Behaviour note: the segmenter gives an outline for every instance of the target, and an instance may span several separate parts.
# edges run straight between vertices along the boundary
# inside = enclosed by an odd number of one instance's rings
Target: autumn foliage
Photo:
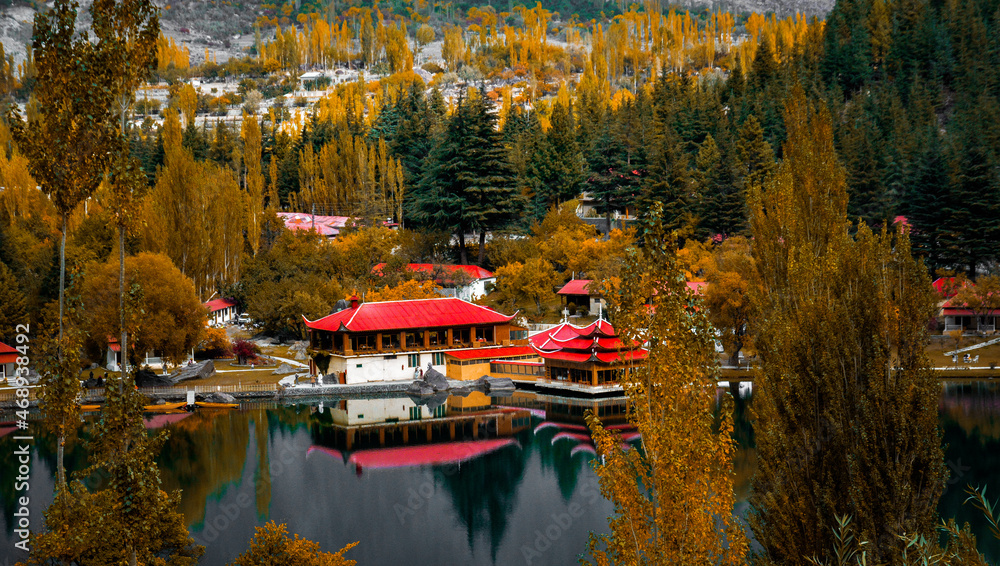
[[[622,340],[648,343],[649,354],[644,364],[628,363],[618,378],[628,399],[628,417],[642,435],[641,449],[629,449],[618,433],[604,428],[599,418],[589,413],[588,420],[601,460],[594,460],[603,495],[614,503],[615,514],[609,519],[610,535],[592,535],[589,548],[593,564],[743,564],[749,545],[738,518],[734,516],[732,406],[727,395],[717,413],[715,363],[707,317],[686,288],[677,257],[674,237],[664,229],[656,208],[642,230],[644,246],[630,250],[620,289],[611,299],[611,316]],[[645,303],[652,296],[652,307]]]
[[[261,527],[257,527],[254,538],[250,542],[250,548],[233,562],[231,566],[356,566],[356,561],[343,558],[345,553],[360,543],[355,542],[334,553],[320,551],[319,544],[309,540],[300,538],[297,534],[289,538],[285,524],[278,525],[272,521]]]

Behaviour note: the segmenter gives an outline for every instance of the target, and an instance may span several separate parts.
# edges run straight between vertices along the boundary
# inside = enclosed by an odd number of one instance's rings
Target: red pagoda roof
[[[599,362],[608,364],[626,360],[644,359],[648,352],[635,344],[631,347],[623,342],[617,335],[612,325],[602,318],[583,328],[569,323],[563,323],[530,338],[531,345],[544,359],[577,362]]]
[[[504,315],[489,308],[473,304],[457,298],[435,298],[429,299],[364,303],[329,315],[315,321],[311,321],[302,316],[307,328],[329,331],[365,332],[408,329],[501,324],[510,322],[516,315]]]

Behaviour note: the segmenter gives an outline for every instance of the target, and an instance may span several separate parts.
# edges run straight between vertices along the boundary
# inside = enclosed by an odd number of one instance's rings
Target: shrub
[[[232,348],[233,355],[235,355],[239,364],[257,363],[257,358],[260,353],[260,348],[251,342],[241,339],[240,339],[233,343]]]

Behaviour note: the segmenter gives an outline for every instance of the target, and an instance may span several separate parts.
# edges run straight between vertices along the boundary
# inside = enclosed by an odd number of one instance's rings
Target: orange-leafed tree
[[[754,267],[749,240],[740,236],[727,239],[715,250],[714,257],[715,264],[706,276],[710,284],[705,291],[704,302],[707,308],[710,321],[721,334],[721,341],[725,350],[729,355],[729,365],[737,365],[740,351],[752,346],[752,336],[750,324],[751,306],[749,293]]]
[[[413,279],[402,282],[394,286],[386,286],[379,289],[368,291],[365,296],[366,302],[377,302],[418,299],[435,298],[441,297],[440,292],[442,288],[432,280],[426,280],[420,281]]]
[[[335,553],[322,552],[318,543],[305,539],[301,539],[297,534],[290,538],[285,524],[278,525],[272,521],[261,527],[257,527],[255,536],[250,542],[250,548],[233,562],[231,566],[355,566],[356,561],[345,558],[343,554],[359,544],[358,542],[351,543]]]
[[[191,279],[183,275],[167,256],[160,254],[142,253],[125,259],[126,286],[131,287],[137,285],[143,289],[143,297],[138,307],[144,314],[144,322],[131,337],[135,352],[154,351],[173,363],[180,363],[189,351],[199,343],[204,326],[205,309],[198,299]],[[92,266],[86,274],[82,291],[84,317],[93,340],[102,348],[107,337],[117,335],[119,323],[118,298],[118,280],[119,266],[117,262]]]
[[[618,432],[606,429],[593,412],[586,417],[601,459],[594,462],[603,495],[614,503],[614,515],[609,518],[610,535],[592,535],[589,544],[591,563],[600,566],[612,564],[744,564],[749,543],[738,518],[733,515],[734,490],[732,404],[728,395],[718,411],[716,369],[708,317],[687,288],[676,246],[676,237],[663,226],[661,205],[656,204],[641,231],[643,248],[631,248],[618,291],[608,297],[615,328],[625,343],[647,343],[648,355],[644,361],[627,360],[618,378],[626,395],[628,420],[641,432],[642,450],[627,448]]]

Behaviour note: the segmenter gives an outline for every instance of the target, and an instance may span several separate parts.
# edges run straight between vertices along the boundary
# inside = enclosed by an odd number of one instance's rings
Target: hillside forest
[[[186,49],[160,36],[153,81],[168,82],[171,96],[163,108],[146,105],[140,88],[126,131],[132,154],[140,160],[147,184],[136,207],[140,220],[124,239],[127,254],[164,254],[192,283],[200,301],[217,295],[234,296],[272,333],[299,334],[299,315],[324,315],[339,298],[355,293],[402,297],[432,292],[432,285],[412,285],[396,293],[384,291],[415,277],[402,267],[409,262],[476,263],[501,275],[491,302],[538,318],[555,315],[552,290],[570,277],[604,279],[616,276],[624,250],[635,236],[628,223],[662,202],[665,224],[681,233],[691,279],[708,279],[721,270],[721,255],[747,249],[747,187],[763,181],[784,158],[786,107],[795,96],[824,108],[837,159],[846,172],[849,219],[879,229],[904,221],[928,270],[980,275],[997,268],[1000,233],[1000,103],[998,7],[991,1],[845,0],[823,20],[714,12],[676,12],[653,2],[619,7],[614,17],[566,18],[543,7],[473,7],[460,14],[419,2],[404,9],[343,7],[286,18],[260,18],[256,44],[242,58],[191,66]],[[28,161],[4,123],[0,128],[0,289],[19,316],[41,317],[56,297],[61,217],[29,172]],[[119,256],[112,193],[105,182],[68,215],[67,265],[71,279]],[[307,235],[288,233],[274,213],[280,211],[343,215],[354,219],[336,242],[322,243]],[[0,85],[7,101],[23,100],[28,121],[40,111],[32,89],[36,67],[30,55],[19,67],[6,60]],[[360,71],[356,79],[328,86],[318,102],[306,104],[294,94],[301,72],[335,67]],[[581,194],[593,205],[593,214],[619,228],[603,239],[575,214]],[[239,82],[239,92],[217,96],[194,89],[190,77]],[[243,108],[242,120],[212,119],[213,108]],[[441,42],[439,60],[422,53],[431,42]],[[373,276],[371,268],[387,262],[386,276]]]

